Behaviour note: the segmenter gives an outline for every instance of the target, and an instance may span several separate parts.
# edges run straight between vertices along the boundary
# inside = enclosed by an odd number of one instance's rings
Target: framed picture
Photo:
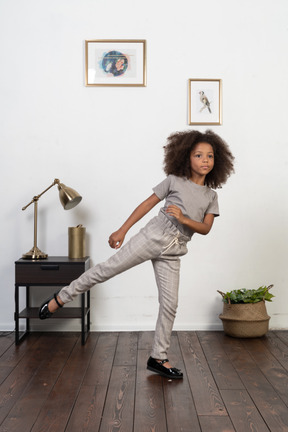
[[[189,79],[189,116],[188,123],[191,125],[222,125],[222,81],[219,79]]]
[[[86,86],[146,86],[146,40],[85,40],[85,82]]]

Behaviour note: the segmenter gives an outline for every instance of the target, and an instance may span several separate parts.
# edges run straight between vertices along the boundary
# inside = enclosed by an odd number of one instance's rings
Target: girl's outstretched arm
[[[204,235],[208,234],[210,231],[212,227],[214,220],[214,215],[209,213],[204,216],[204,218],[203,222],[197,222],[189,218],[184,216],[180,208],[174,205],[171,205],[167,207],[166,212],[172,216],[173,216],[182,224],[187,226],[192,230],[197,233]]]
[[[157,204],[161,201],[154,192],[153,194],[139,205],[132,213],[129,217],[119,229],[115,232],[110,235],[108,242],[111,248],[115,248],[116,249],[120,248],[123,243],[125,236],[129,229],[145,215]]]

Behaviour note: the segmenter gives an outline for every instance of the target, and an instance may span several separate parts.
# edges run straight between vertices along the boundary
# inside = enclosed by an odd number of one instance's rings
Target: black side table
[[[57,286],[62,287],[70,284],[73,280],[77,278],[84,272],[89,269],[89,257],[75,259],[71,259],[67,257],[61,257],[53,256],[43,260],[32,260],[20,259],[15,262],[15,339],[16,346],[30,331],[30,319],[39,319],[38,313],[39,309],[30,307],[30,287],[33,286],[41,287],[46,286]],[[81,319],[81,339],[82,345],[84,345],[90,331],[90,290],[85,293],[81,294],[81,307],[68,307],[57,310],[51,319],[72,319],[74,318]],[[19,312],[19,287],[26,286],[26,308]],[[26,330],[20,338],[19,334],[19,319],[26,319]]]

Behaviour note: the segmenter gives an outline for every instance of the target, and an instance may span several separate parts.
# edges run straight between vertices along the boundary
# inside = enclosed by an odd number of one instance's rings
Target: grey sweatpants
[[[158,290],[159,310],[151,356],[157,359],[163,359],[167,358],[167,352],[170,345],[171,334],[176,314],[178,303],[179,273],[180,267],[180,261],[179,257],[187,253],[187,242],[191,239],[181,233],[165,215],[160,212],[158,216],[155,217],[112,256],[106,261],[96,265],[84,273],[77,279],[60,291],[59,296],[63,303],[71,301],[78,295],[90,289],[95,285],[103,282],[135,266],[148,260],[152,260]]]

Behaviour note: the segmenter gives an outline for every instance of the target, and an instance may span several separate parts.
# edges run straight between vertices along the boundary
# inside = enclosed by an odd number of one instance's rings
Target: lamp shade
[[[69,210],[75,207],[82,199],[82,197],[73,189],[69,187],[68,187],[62,183],[58,183],[59,197],[60,201],[62,205],[65,210]]]

